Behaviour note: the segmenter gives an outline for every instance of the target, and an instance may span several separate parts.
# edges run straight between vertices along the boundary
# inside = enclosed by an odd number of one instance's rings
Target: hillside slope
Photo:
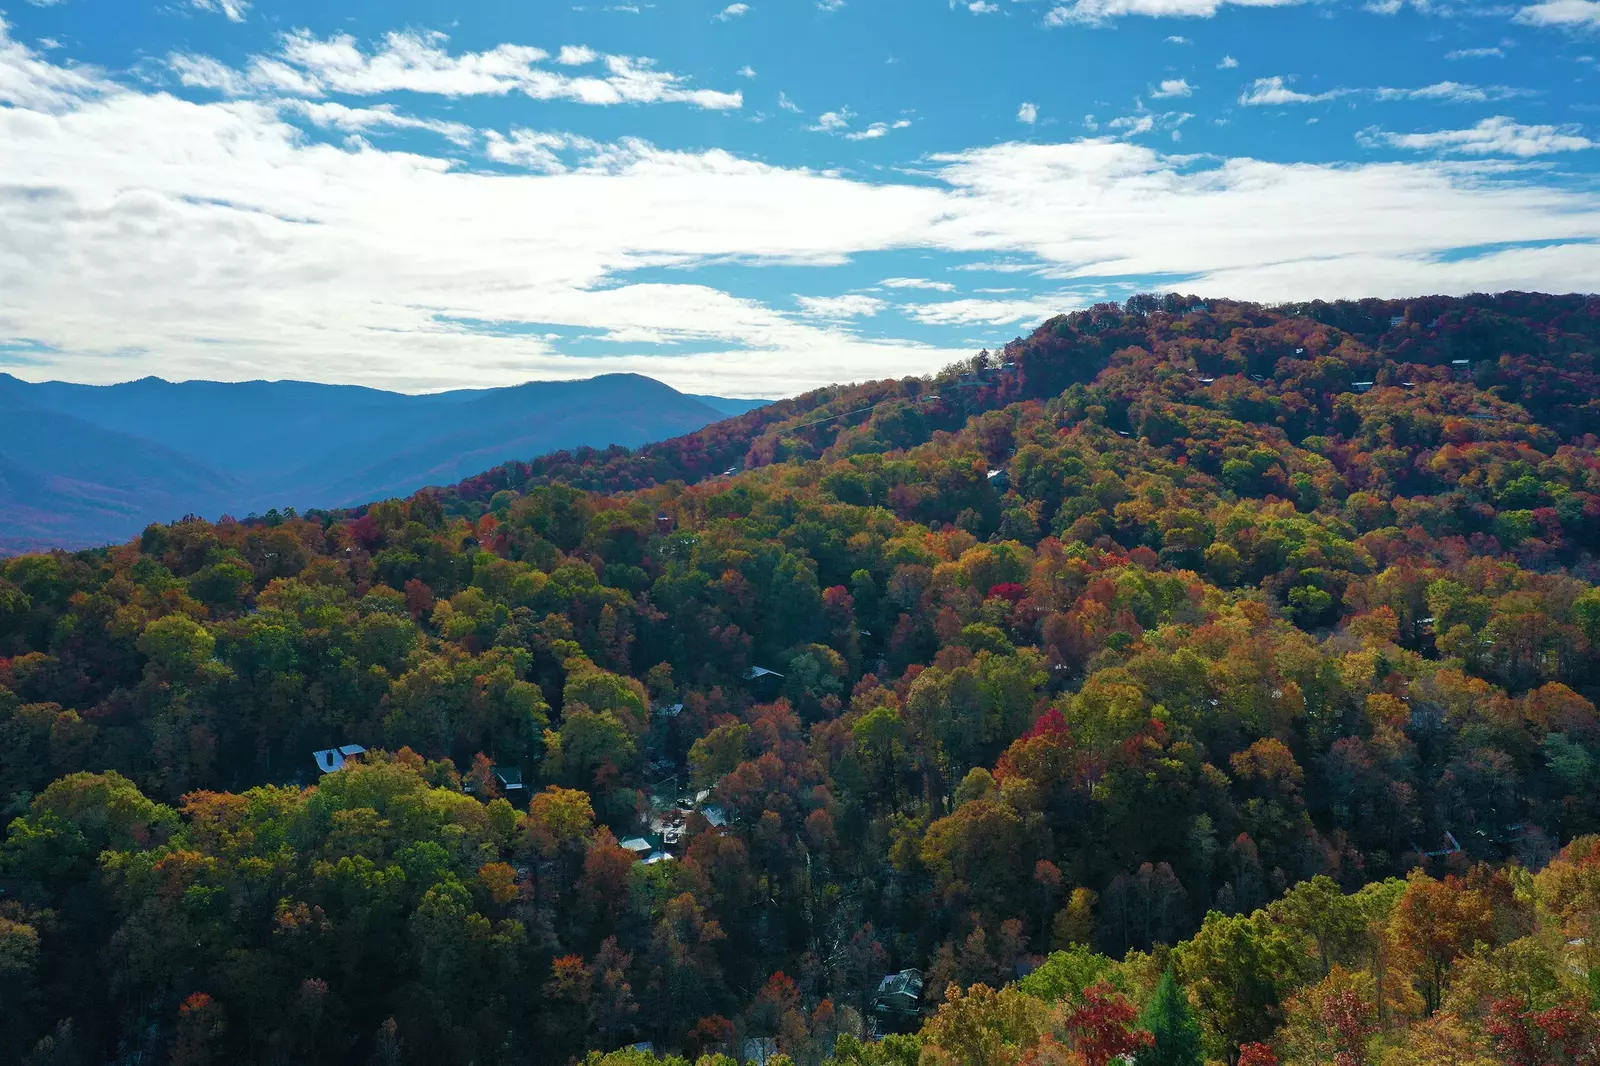
[[[0,1058],[180,1061],[490,1062],[652,1066],[659,1055],[788,1055],[797,1066],[1110,1062],[1154,1039],[1164,1062],[1300,1066],[1591,1062],[1599,1052],[1600,698],[1600,296],[1507,295],[1277,308],[1172,295],[1090,308],[935,376],[822,391],[636,452],[574,452],[348,511],[156,526],[118,548],[0,560],[0,802],[17,815],[0,836]],[[354,743],[368,751],[324,777],[312,752]],[[562,474],[645,485],[600,493],[561,482]]]

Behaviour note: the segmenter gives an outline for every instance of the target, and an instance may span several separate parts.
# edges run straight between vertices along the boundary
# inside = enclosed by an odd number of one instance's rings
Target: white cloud
[[[1047,26],[1105,22],[1115,18],[1131,15],[1151,17],[1186,17],[1211,18],[1225,5],[1259,7],[1291,6],[1301,0],[1070,0],[1053,7],[1046,15],[1044,21]]]
[[[1505,155],[1523,158],[1595,148],[1597,143],[1584,136],[1578,126],[1521,125],[1505,115],[1486,119],[1467,129],[1404,134],[1369,128],[1358,135],[1362,142],[1370,146],[1386,145],[1405,149],[1475,155]]]
[[[1029,102],[1023,102],[1019,108],[1017,115],[1017,121],[1025,124],[1032,125],[1036,123],[1038,119],[1039,110],[1036,104]]]
[[[1504,99],[1524,94],[1518,90],[1503,86],[1482,87],[1450,81],[1445,81],[1414,89],[1380,88],[1373,91],[1378,100],[1429,100],[1447,102],[1481,102]]]
[[[1165,38],[1165,43],[1184,45],[1192,43],[1189,38],[1179,35],[1171,35]]]
[[[1369,96],[1376,101],[1429,101],[1463,103],[1502,100],[1526,94],[1524,90],[1503,86],[1479,86],[1449,81],[1444,81],[1417,88],[1380,87],[1368,89],[1337,88],[1314,94],[1300,92],[1289,87],[1290,78],[1275,76],[1256,79],[1240,96],[1239,103],[1248,106],[1272,106],[1325,101],[1350,95]]]
[[[815,132],[839,133],[847,129],[854,114],[847,106],[836,111],[825,112],[820,115],[817,123],[808,128]]]
[[[757,74],[753,67],[747,64],[741,68],[736,72],[739,76],[751,79],[755,78]]]
[[[1109,124],[1110,128],[1123,131],[1125,136],[1134,136],[1150,132],[1155,128],[1155,116],[1149,113],[1142,113],[1137,115],[1123,116],[1112,120]]]
[[[1317,94],[1302,93],[1289,88],[1284,77],[1274,76],[1255,80],[1239,98],[1239,104],[1247,106],[1272,106],[1323,101],[1342,95],[1342,90],[1332,90]]]
[[[893,122],[874,122],[864,129],[858,131],[842,133],[845,139],[853,141],[873,140],[885,136],[891,131],[910,127],[913,123],[908,119],[901,119]],[[850,115],[847,108],[844,115]],[[830,117],[825,114],[824,119]]]
[[[1233,69],[1239,66],[1237,59],[1231,55],[1225,55],[1217,65],[1217,69]]]
[[[1389,16],[1396,15],[1404,6],[1404,0],[1370,0],[1364,6],[1364,10],[1376,14]]]
[[[1057,313],[1062,306],[1071,306],[1076,303],[1053,295],[1023,299],[989,300],[972,298],[916,305],[905,305],[901,309],[907,316],[925,324],[942,326],[963,325],[1005,325],[1027,321],[1038,321]]]
[[[62,66],[52,63],[9,36],[9,25],[0,13],[0,102],[38,111],[55,112],[72,106],[84,98],[116,89],[96,68]]]
[[[877,298],[859,294],[849,294],[833,297],[817,297],[795,296],[802,309],[802,313],[812,317],[831,319],[843,319],[875,315],[888,306],[886,302]]]
[[[1137,112],[1116,118],[1107,123],[1108,128],[1120,131],[1120,135],[1125,138],[1136,137],[1159,130],[1177,134],[1178,128],[1194,116],[1188,112],[1151,112],[1142,106]],[[1174,140],[1180,140],[1182,135],[1173,137]]]
[[[1477,58],[1503,57],[1505,53],[1500,47],[1477,47],[1471,48],[1454,50],[1446,54],[1445,59],[1450,60],[1457,60]]]
[[[895,277],[884,279],[878,283],[882,286],[893,289],[922,289],[946,292],[955,291],[955,285],[921,278]]]
[[[352,108],[338,103],[297,100],[283,100],[278,103],[285,112],[301,115],[317,126],[355,133],[378,129],[419,130],[436,133],[459,145],[470,145],[475,139],[473,128],[461,123],[421,118],[400,113],[391,105],[381,105],[371,108]]]
[[[825,12],[834,12],[839,10],[846,6],[846,0],[817,0],[817,8]]]
[[[603,76],[566,74],[539,65],[552,57],[543,48],[503,43],[488,51],[451,54],[444,47],[449,39],[441,33],[390,32],[376,49],[367,51],[347,33],[321,39],[301,29],[282,35],[278,53],[252,57],[245,71],[234,70],[208,57],[178,53],[169,56],[169,64],[185,86],[212,88],[235,96],[262,90],[312,97],[334,92],[356,96],[405,91],[447,96],[502,95],[517,92],[537,100],[563,99],[589,104],[681,102],[712,110],[742,107],[742,94],[690,88],[686,77],[655,69],[650,59],[596,53],[587,48],[568,46],[555,58],[558,64],[572,66],[602,60],[607,72]]]
[[[572,138],[564,134],[513,128],[508,136],[495,131],[487,131],[485,153],[493,161],[548,173],[560,173],[567,169],[566,164],[557,153],[574,146]]]
[[[985,0],[971,0],[966,4],[967,8],[971,13],[979,15],[994,13],[1000,10],[999,5]]]
[[[791,100],[785,92],[780,91],[778,101],[778,106],[783,109],[798,114],[803,113],[802,109]]]
[[[600,58],[600,54],[586,46],[578,46],[566,45],[561,48],[556,60],[558,64],[566,66],[577,66],[586,65],[594,62]]]
[[[1189,85],[1186,80],[1182,78],[1163,80],[1157,90],[1151,92],[1152,98],[1164,98],[1187,97],[1192,95],[1194,87]]]
[[[719,21],[727,21],[742,16],[747,13],[750,9],[749,5],[744,3],[735,3],[729,5],[720,11],[714,18]]]
[[[1063,288],[1004,300],[935,300],[906,311],[921,322],[1015,325],[1070,308],[1119,277],[1178,276],[1184,289],[1270,300],[1521,289],[1565,291],[1600,271],[1600,192],[1507,159],[1323,164],[1166,155],[1144,145],[1104,139],[1052,144],[1009,143],[930,157],[914,180],[885,172],[872,181],[762,163],[720,151],[678,152],[634,140],[602,145],[534,130],[484,136],[485,151],[533,170],[518,173],[360,142],[330,145],[286,121],[277,99],[187,100],[53,63],[0,34],[0,188],[29,191],[0,197],[0,337],[33,337],[57,354],[28,374],[91,381],[123,380],[149,372],[171,377],[297,377],[420,389],[628,371],[653,374],[692,391],[775,396],[822,383],[930,371],[961,353],[905,340],[867,341],[837,320],[736,296],[669,268],[732,262],[815,267],[814,299],[828,299],[829,267],[879,251],[956,257],[964,264],[1045,275]],[[564,356],[550,332],[607,338],[614,355]],[[385,122],[400,113],[357,107],[321,113],[331,125]],[[1493,244],[1496,252],[1464,257],[1447,252]],[[856,299],[829,312],[873,307]]]
[[[245,0],[190,0],[191,7],[200,10],[224,15],[228,20],[235,22],[244,22],[246,13],[251,5]]]
[[[1600,0],[1545,0],[1545,2],[1523,8],[1516,13],[1515,21],[1536,26],[1584,27],[1593,28],[1600,27]]]

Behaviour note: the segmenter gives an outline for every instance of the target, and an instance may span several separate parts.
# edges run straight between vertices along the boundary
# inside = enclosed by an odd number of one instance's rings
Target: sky
[[[925,372],[1025,333],[1052,315],[1149,290],[1270,301],[1508,290],[1597,291],[1600,278],[1600,0],[1488,3],[1435,0],[607,0],[449,3],[432,0],[0,0],[0,139],[0,370],[31,380],[298,379],[423,391],[638,371],[690,392],[774,398],[823,384]]]

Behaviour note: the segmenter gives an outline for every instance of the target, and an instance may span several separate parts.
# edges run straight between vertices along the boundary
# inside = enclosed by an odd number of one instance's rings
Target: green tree
[[[1187,996],[1179,984],[1173,971],[1170,967],[1163,974],[1152,997],[1139,1016],[1138,1027],[1152,1033],[1154,1043],[1137,1053],[1135,1060],[1136,1066],[1204,1066],[1200,1027],[1190,1008]]]

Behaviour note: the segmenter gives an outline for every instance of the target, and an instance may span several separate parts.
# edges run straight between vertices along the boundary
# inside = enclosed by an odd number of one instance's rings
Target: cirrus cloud
[[[1131,15],[1155,18],[1170,17],[1211,18],[1225,5],[1248,7],[1274,7],[1295,5],[1302,0],[1072,0],[1052,7],[1044,17],[1046,26],[1061,26],[1075,24],[1096,24]]]
[[[1374,127],[1362,131],[1357,137],[1366,145],[1473,155],[1505,155],[1525,158],[1563,152],[1579,151],[1597,147],[1596,142],[1583,135],[1578,126],[1523,125],[1506,116],[1497,116],[1483,120],[1471,128],[1420,133],[1402,133],[1386,132]]]
[[[601,62],[605,72],[579,76],[541,66],[553,57],[542,48],[505,43],[481,52],[449,53],[446,34],[409,31],[388,33],[377,47],[369,50],[348,33],[320,38],[303,29],[282,34],[277,53],[253,56],[243,70],[233,69],[207,56],[174,52],[167,63],[185,86],[213,89],[233,96],[265,91],[315,97],[331,92],[357,96],[407,92],[454,97],[519,93],[536,100],[566,100],[596,105],[678,102],[713,110],[741,108],[742,93],[691,88],[686,77],[655,69],[651,59],[600,54],[581,46],[567,46],[554,58],[558,65],[572,67]]]

